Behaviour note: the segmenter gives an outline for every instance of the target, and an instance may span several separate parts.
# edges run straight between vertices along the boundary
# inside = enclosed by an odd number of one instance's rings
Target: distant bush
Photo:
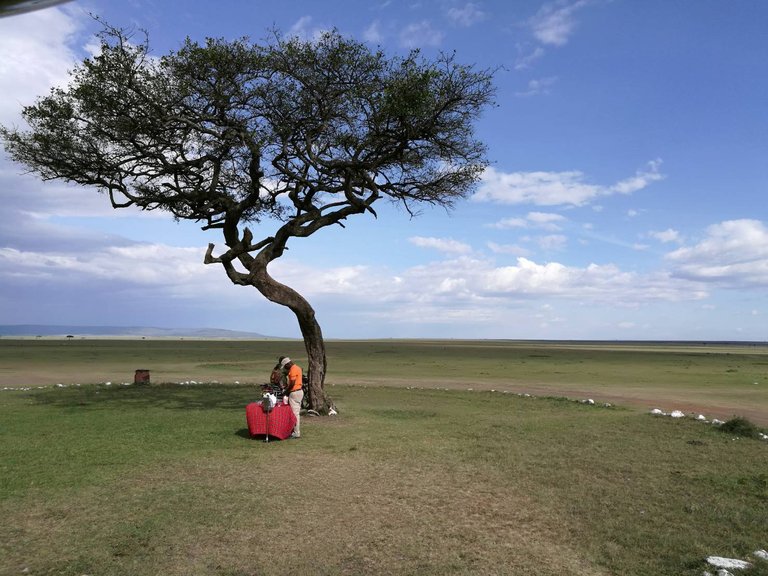
[[[743,417],[734,417],[721,425],[720,430],[727,433],[743,437],[755,438],[759,437],[760,430],[757,426],[747,419]]]

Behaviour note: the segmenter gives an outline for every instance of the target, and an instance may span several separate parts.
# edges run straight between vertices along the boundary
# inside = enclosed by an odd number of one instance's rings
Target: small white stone
[[[663,411],[661,409],[655,408],[653,409],[652,409],[650,413],[656,415],[663,415]]]
[[[700,414],[695,418],[700,421],[705,421],[706,419],[706,417],[704,415]]]
[[[763,549],[755,551],[753,555],[758,558],[768,561],[768,551],[767,551]]]
[[[685,415],[682,411],[676,410],[669,415],[673,418],[683,418]]]
[[[728,558],[715,556],[710,556],[706,559],[709,564],[718,568],[731,569],[745,569],[750,567],[751,563],[741,560]]]

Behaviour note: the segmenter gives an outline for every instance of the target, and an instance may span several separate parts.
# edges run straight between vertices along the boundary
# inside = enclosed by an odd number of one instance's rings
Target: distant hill
[[[81,337],[90,336],[115,337],[178,338],[182,337],[208,339],[258,339],[273,338],[256,333],[212,328],[183,328],[179,329],[148,327],[104,326],[41,325],[0,325],[0,336],[34,337],[69,336]]]

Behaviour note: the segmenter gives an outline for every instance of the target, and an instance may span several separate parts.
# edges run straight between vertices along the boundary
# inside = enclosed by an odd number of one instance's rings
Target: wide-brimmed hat
[[[291,362],[291,359],[289,357],[285,357],[281,360],[280,365],[281,368],[286,366],[287,364]]]

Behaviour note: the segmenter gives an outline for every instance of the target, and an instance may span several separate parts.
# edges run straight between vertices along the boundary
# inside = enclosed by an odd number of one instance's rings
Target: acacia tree
[[[136,44],[129,32],[107,26],[100,32],[101,52],[73,68],[67,87],[55,88],[22,111],[30,130],[0,127],[8,154],[47,181],[56,179],[93,187],[108,196],[114,208],[137,206],[146,210],[165,210],[176,218],[198,221],[203,230],[221,230],[226,248],[214,256],[215,244],[209,244],[204,263],[221,265],[233,284],[254,287],[269,300],[287,307],[296,315],[308,357],[309,405],[324,414],[332,405],[324,390],[327,363],[322,332],[312,307],[297,291],[271,277],[267,266],[283,254],[291,237],[308,237],[326,226],[341,225],[351,215],[375,212],[372,204],[383,198],[402,204],[413,215],[423,203],[448,207],[470,191],[487,165],[484,145],[475,138],[473,123],[493,98],[492,71],[458,64],[453,55],[442,55],[429,62],[417,51],[393,58],[332,31],[311,42],[274,36],[262,44],[239,40],[208,39],[202,44],[187,39],[180,49],[159,58],[151,56],[146,35]],[[274,222],[267,235],[257,240],[252,230],[265,227]]]

